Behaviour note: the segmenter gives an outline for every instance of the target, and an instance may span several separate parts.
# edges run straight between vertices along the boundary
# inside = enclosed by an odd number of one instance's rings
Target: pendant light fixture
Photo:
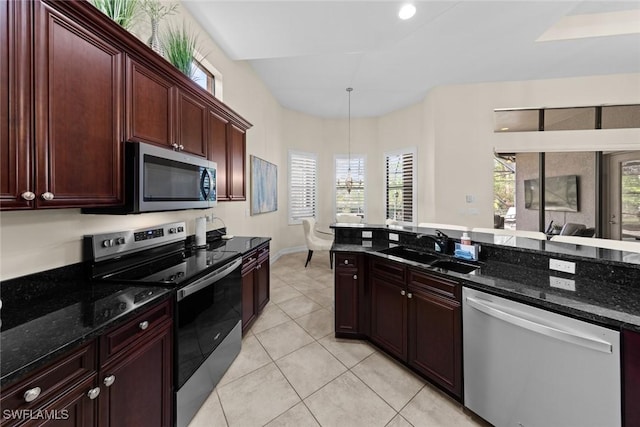
[[[346,90],[348,94],[348,169],[347,176],[345,182],[346,188],[349,195],[353,187],[353,179],[351,173],[351,93],[354,89],[349,86]]]

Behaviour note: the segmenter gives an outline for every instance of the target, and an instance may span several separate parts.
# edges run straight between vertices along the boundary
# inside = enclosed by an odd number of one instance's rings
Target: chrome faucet
[[[436,230],[436,234],[435,236],[428,234],[419,234],[415,237],[418,239],[426,238],[434,242],[434,247],[436,252],[446,253],[448,246],[449,237],[446,234],[439,230]]]

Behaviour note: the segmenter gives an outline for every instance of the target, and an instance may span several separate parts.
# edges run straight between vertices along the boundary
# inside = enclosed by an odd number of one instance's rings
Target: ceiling
[[[640,33],[535,42],[543,33],[566,16],[594,14],[596,23],[624,11],[640,16],[640,1],[489,1],[477,0],[455,1],[416,1],[417,13],[411,20],[401,21],[397,15],[401,1],[268,1],[250,1],[186,0],[183,4],[232,60],[247,60],[283,107],[320,117],[335,118],[348,116],[347,87],[353,87],[351,109],[352,117],[379,116],[413,104],[423,99],[430,89],[442,85],[555,78],[640,72]]]

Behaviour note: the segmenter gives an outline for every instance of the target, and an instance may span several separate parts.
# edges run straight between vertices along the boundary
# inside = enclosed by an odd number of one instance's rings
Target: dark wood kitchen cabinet
[[[0,422],[0,426],[35,425],[42,425],[42,420],[32,420],[28,422],[30,414],[36,414],[40,411],[53,419],[45,425],[53,424],[57,425],[81,427],[94,425],[98,411],[98,399],[100,389],[97,384],[96,343],[92,340],[62,356],[50,364],[38,370],[19,382],[3,390],[0,402],[3,412]]]
[[[207,107],[205,103],[178,86],[167,77],[131,58],[127,58],[126,131],[126,140],[131,141],[140,141],[205,157],[207,153]]]
[[[239,201],[246,200],[245,166],[246,158],[246,128],[236,125],[215,111],[210,110],[208,118],[209,131],[208,158],[217,163],[217,179],[218,201]]]
[[[13,191],[14,202],[2,206],[14,208],[107,206],[122,203],[121,129],[123,106],[123,53],[106,38],[92,29],[90,23],[72,19],[53,8],[59,3],[31,2],[2,2],[3,15],[11,11],[14,20],[18,15],[22,21],[16,23],[19,35],[26,37],[17,44],[10,40],[9,70],[19,70],[26,75],[18,77],[10,73],[11,92],[19,102],[16,106],[10,104],[13,122],[8,128],[9,138],[2,140],[3,151],[9,153],[11,176],[8,183],[2,182],[3,202],[7,201],[7,191]],[[29,54],[28,40],[33,40],[33,63],[30,69],[24,56]],[[29,17],[22,14],[28,6],[33,8],[32,33],[28,28],[31,24]],[[33,112],[33,123],[29,123],[29,117],[22,114],[28,104]],[[21,80],[31,75],[33,80],[31,89]],[[8,178],[3,172],[2,179]]]
[[[359,336],[361,332],[360,323],[360,293],[363,287],[364,277],[363,271],[364,267],[363,255],[352,253],[335,253],[335,268],[334,272],[335,284],[335,333],[336,337],[355,337]]]
[[[166,301],[148,310],[125,324],[107,332],[101,338],[101,364],[99,378],[103,392],[100,398],[99,427],[128,425],[144,427],[173,426],[173,371],[172,310],[171,301]]]
[[[407,349],[407,303],[405,277],[406,268],[400,263],[374,258],[371,262],[371,275],[370,279],[371,295],[371,329],[370,336],[371,340],[392,355],[406,361]]]
[[[637,402],[640,402],[640,333],[624,329],[622,333],[623,351],[622,362],[623,382],[623,423],[625,427],[640,426],[640,407]]]
[[[270,295],[270,270],[269,243],[266,243],[243,255],[242,274],[242,330],[243,334],[253,325],[259,314],[269,301]]]
[[[410,269],[408,273],[408,356],[407,360],[410,366],[446,389],[456,396],[460,397],[462,393],[462,362],[461,287],[459,283]]]

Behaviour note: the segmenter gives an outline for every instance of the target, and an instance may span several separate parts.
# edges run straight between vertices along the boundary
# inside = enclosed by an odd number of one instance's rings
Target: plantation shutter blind
[[[335,161],[336,181],[336,189],[335,193],[336,197],[336,213],[349,213],[358,214],[363,217],[365,213],[365,162],[363,156],[353,156],[352,154],[350,161],[348,157],[336,157]],[[346,180],[349,170],[349,164],[351,167],[351,176],[353,180],[353,185],[350,193],[347,191]]]
[[[404,153],[390,154],[386,155],[385,159],[386,167],[386,214],[387,218],[409,223],[414,222],[414,174],[415,152],[402,152]]]
[[[301,218],[316,216],[317,184],[317,158],[315,154],[309,153],[290,152],[289,157],[289,222],[294,224],[300,223]]]

